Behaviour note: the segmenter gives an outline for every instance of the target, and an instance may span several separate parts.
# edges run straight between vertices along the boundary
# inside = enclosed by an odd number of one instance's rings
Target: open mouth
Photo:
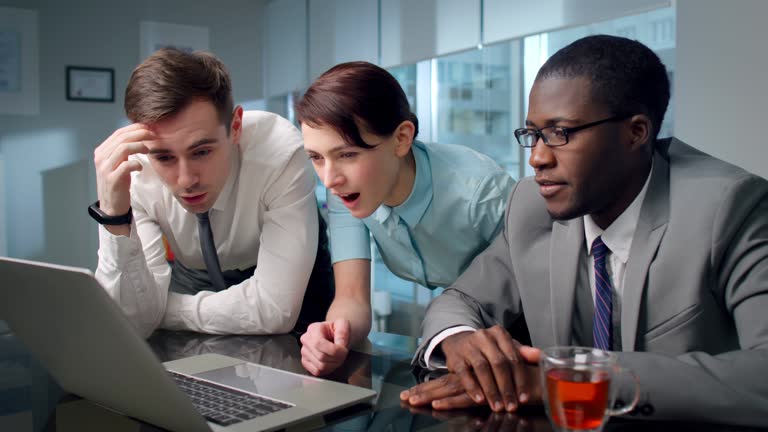
[[[348,194],[338,194],[339,197],[344,201],[348,203],[354,202],[360,195],[360,193],[352,193]]]

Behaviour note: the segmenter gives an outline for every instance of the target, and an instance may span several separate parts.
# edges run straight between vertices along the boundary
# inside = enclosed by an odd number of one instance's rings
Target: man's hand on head
[[[97,192],[101,211],[110,216],[119,216],[127,213],[131,205],[130,190],[131,173],[143,169],[138,161],[128,159],[130,155],[142,153],[146,154],[148,150],[145,144],[154,139],[154,133],[144,124],[132,124],[117,130],[94,150],[94,160],[97,182]],[[126,226],[106,226],[114,234],[128,235],[130,227]]]

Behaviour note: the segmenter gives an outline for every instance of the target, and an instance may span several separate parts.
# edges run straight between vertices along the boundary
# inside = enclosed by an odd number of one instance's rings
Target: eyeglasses
[[[544,144],[550,147],[555,147],[564,145],[569,142],[569,134],[608,122],[619,121],[629,118],[632,115],[620,115],[574,127],[553,126],[545,127],[540,129],[532,128],[520,128],[515,130],[514,134],[520,146],[527,148],[533,148],[541,137]]]

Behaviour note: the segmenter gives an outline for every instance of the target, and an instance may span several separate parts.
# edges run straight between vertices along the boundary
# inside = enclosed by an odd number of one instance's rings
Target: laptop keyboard
[[[190,399],[201,415],[210,421],[223,426],[227,426],[292,407],[292,405],[233,389],[203,380],[169,371],[175,382]]]

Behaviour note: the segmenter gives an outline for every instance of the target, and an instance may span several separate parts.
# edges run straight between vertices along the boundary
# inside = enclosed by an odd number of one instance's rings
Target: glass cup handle
[[[613,416],[622,415],[626,414],[635,408],[639,402],[640,394],[640,386],[639,379],[635,373],[630,369],[620,367],[617,368],[619,373],[624,372],[630,375],[634,381],[635,387],[634,395],[633,399],[631,403],[621,408],[615,409],[608,409],[607,411],[608,415]]]

